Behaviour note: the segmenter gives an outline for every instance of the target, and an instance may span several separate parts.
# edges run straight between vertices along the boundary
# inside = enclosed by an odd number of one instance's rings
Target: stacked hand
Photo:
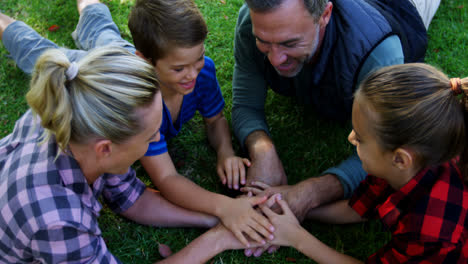
[[[219,215],[222,222],[235,236],[239,241],[247,247],[251,247],[247,239],[249,238],[263,245],[266,244],[266,240],[271,240],[274,238],[272,234],[274,228],[267,218],[255,210],[254,207],[266,201],[268,197],[264,196],[257,196],[255,197],[243,197],[231,200],[230,204],[229,204],[223,208]]]

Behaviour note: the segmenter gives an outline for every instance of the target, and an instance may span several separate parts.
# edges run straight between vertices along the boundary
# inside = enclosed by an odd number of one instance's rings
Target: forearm
[[[315,261],[319,263],[323,263],[332,264],[334,263],[339,264],[364,263],[350,256],[341,253],[329,247],[323,243],[304,229],[301,229],[296,236],[298,239],[295,241],[294,246],[296,249]]]
[[[214,148],[219,159],[221,157],[232,156],[235,154],[233,150],[232,143],[231,135],[228,123],[224,116],[225,115],[220,114],[222,115],[214,121],[206,124],[207,136],[211,146]]]
[[[338,200],[342,197],[343,193],[342,187],[340,181],[333,175],[325,175],[318,177],[312,177],[298,183],[293,186],[293,191],[289,192],[288,203],[291,199],[291,203],[295,202],[301,205],[301,211],[307,219],[309,211],[323,204]]]
[[[246,144],[252,164],[251,170],[255,169],[255,175],[253,175],[249,172],[247,184],[250,185],[252,180],[261,181],[271,186],[274,186],[287,184],[287,180],[285,172],[274,145],[269,136],[263,131],[255,131],[248,136],[246,140]]]
[[[198,227],[207,228],[212,227],[218,223],[218,219],[214,216],[188,210],[171,203],[162,197],[160,193],[154,190],[147,188],[138,200],[134,204],[134,205],[121,214],[125,217],[138,223],[148,225],[162,227]]]
[[[326,223],[339,224],[355,223],[367,220],[363,218],[355,211],[348,205],[348,200],[341,200],[334,202],[310,210],[306,216],[310,219],[315,220]]]
[[[226,207],[226,206],[232,198],[206,190],[181,175],[177,174],[169,177],[164,181],[157,182],[157,185],[162,195],[170,201],[182,207],[212,215],[219,216],[222,209]]]
[[[227,249],[223,242],[221,235],[215,229],[211,229],[191,242],[191,243],[181,250],[175,254],[157,263],[163,264],[167,263],[174,264],[184,264],[188,262],[196,264],[200,263],[206,263],[210,259]]]

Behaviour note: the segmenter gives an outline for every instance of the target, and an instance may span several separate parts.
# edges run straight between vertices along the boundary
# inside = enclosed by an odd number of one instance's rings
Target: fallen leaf
[[[59,26],[54,24],[54,25],[51,26],[47,29],[51,32],[54,32],[58,30],[60,27]]]
[[[221,0],[219,1],[223,4],[226,4],[226,1],[225,0]]]
[[[291,257],[286,257],[286,261],[291,262],[296,262],[296,259]]]
[[[229,17],[225,15],[224,14],[224,17],[227,21],[229,18]]]
[[[164,244],[159,244],[158,248],[159,252],[160,255],[164,258],[166,258],[172,255],[172,251],[169,246],[168,246]]]
[[[458,6],[456,7],[460,9],[464,8],[464,5],[460,5]]]

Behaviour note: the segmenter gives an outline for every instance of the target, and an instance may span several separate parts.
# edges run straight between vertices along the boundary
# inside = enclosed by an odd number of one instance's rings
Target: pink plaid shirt
[[[131,169],[124,175],[103,174],[90,186],[87,182],[76,160],[68,155],[62,154],[55,160],[58,148],[53,138],[39,145],[40,137],[43,130],[38,121],[34,121],[31,111],[27,111],[16,123],[13,133],[0,140],[0,263],[27,263],[31,262],[50,263],[72,262],[77,263],[121,263],[108,250],[102,237],[97,218],[102,207],[97,198],[102,194],[104,199],[115,212],[121,212],[131,207],[147,187],[135,176],[135,172]]]

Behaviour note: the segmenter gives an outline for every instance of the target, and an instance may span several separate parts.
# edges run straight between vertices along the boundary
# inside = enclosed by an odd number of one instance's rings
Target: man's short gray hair
[[[255,12],[266,12],[271,11],[277,8],[287,0],[246,0],[245,2],[249,8]],[[325,9],[326,5],[330,0],[303,0],[304,5],[313,18],[317,19],[321,16]]]

